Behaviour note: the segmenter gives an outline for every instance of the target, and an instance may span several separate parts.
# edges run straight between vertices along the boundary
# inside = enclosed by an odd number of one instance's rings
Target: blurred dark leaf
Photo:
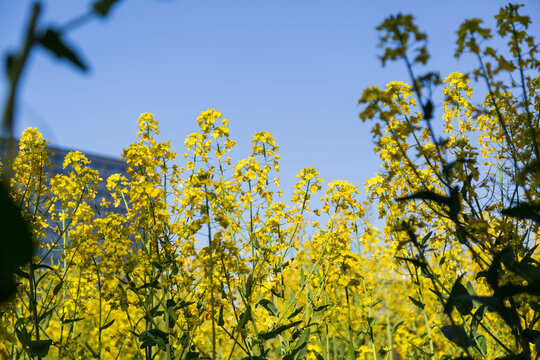
[[[410,195],[396,199],[399,201],[412,200],[422,200],[433,201],[441,205],[445,205],[450,206],[451,202],[450,198],[447,197],[428,190],[420,191]]]
[[[99,355],[91,346],[87,341],[85,341],[85,345],[86,347],[91,353],[93,357],[99,359]]]
[[[199,359],[200,353],[198,352],[192,351],[188,351],[185,358],[187,360],[194,360]]]
[[[268,340],[275,337],[285,331],[292,327],[293,327],[302,323],[302,321],[298,321],[287,324],[279,326],[272,330],[268,332],[261,332],[258,334],[259,338],[263,339],[264,340]]]
[[[99,15],[103,17],[106,17],[114,5],[120,1],[118,0],[100,0],[93,3],[93,11]]]
[[[50,340],[34,340],[29,342],[28,345],[28,352],[30,356],[45,357],[48,353],[51,343],[52,345],[52,340],[48,339]]]
[[[324,305],[317,307],[312,310],[315,312],[317,312],[322,311],[329,307],[331,305]]]
[[[467,334],[461,325],[447,325],[441,327],[441,331],[446,338],[461,347],[465,348],[471,345],[471,342]]]
[[[469,293],[465,287],[461,283],[461,277],[458,277],[454,283],[450,295],[445,304],[444,309],[445,314],[451,314],[452,310],[454,307],[463,315],[468,315],[472,311],[473,307],[473,303],[471,299],[467,298],[469,295]]]
[[[425,308],[425,304],[418,300],[410,296],[408,296],[409,298],[414,304],[415,305],[420,309],[423,310]]]
[[[525,338],[529,343],[533,343],[533,344],[540,340],[540,331],[528,328],[523,330],[523,334]]]
[[[38,43],[51,52],[60,59],[65,59],[72,63],[76,67],[83,71],[87,71],[88,69],[87,65],[82,61],[77,53],[70,47],[65,44],[61,37],[61,33],[51,28],[49,28],[42,37],[38,39]]]
[[[166,346],[168,343],[168,334],[165,332],[158,329],[151,329],[143,332],[139,335],[139,339],[142,343],[140,346],[141,349],[152,346],[157,345],[161,350],[165,350]]]
[[[508,355],[500,357],[498,357],[494,360],[524,360],[528,358],[523,353],[518,354]]]
[[[16,55],[12,54],[8,54],[6,57],[6,72],[10,81],[13,82],[15,75],[16,71],[17,63],[19,59]]]
[[[76,322],[85,319],[83,318],[73,318],[71,319],[61,319],[61,322],[64,324]]]
[[[433,116],[433,105],[431,101],[432,100],[428,100],[423,109],[424,111],[424,120],[429,121]]]
[[[217,321],[218,326],[223,326],[224,324],[223,309],[223,305],[221,305],[220,308],[218,318],[218,323]]]
[[[503,312],[505,309],[504,305],[502,304],[500,300],[493,296],[461,296],[460,298],[464,300],[473,300],[482,304],[486,306],[488,310],[488,311],[495,312]]]
[[[190,305],[194,304],[196,302],[192,301],[187,302],[182,300],[176,307],[176,309],[181,309]]]
[[[14,277],[14,273],[19,272],[18,268],[30,262],[32,258],[33,252],[32,236],[28,225],[21,213],[21,209],[13,203],[3,183],[0,182],[0,215],[0,248],[0,303],[7,301],[14,295],[16,288]]]
[[[295,309],[288,317],[289,320],[293,318],[297,315],[303,310],[303,306],[299,306],[301,307]]]
[[[38,317],[38,322],[40,322],[48,316],[51,316],[53,312],[56,309],[53,309],[55,308],[51,309],[45,312]]]
[[[100,331],[104,330],[111,326],[115,321],[115,319],[114,319],[110,321],[104,325],[99,328]]]
[[[24,347],[27,347],[31,339],[31,336],[26,329],[24,327],[20,329],[17,328],[15,329],[17,338]]]
[[[276,317],[279,315],[279,311],[275,304],[269,300],[267,299],[262,299],[256,304],[263,307],[267,310],[269,314],[275,317]]]
[[[538,203],[534,205],[526,203],[522,203],[518,205],[510,208],[507,208],[501,211],[501,214],[512,217],[524,220],[532,220],[536,222],[536,223],[540,223],[540,207]]]

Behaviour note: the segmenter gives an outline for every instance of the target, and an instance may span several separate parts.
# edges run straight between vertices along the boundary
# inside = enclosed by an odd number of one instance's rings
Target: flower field
[[[441,82],[435,72],[417,77],[413,71],[429,60],[425,35],[417,29],[411,16],[391,16],[380,25],[383,60],[404,62],[412,83],[391,82],[383,89],[376,87],[365,89],[359,101],[361,120],[373,121],[372,134],[382,168],[360,188],[345,180],[323,181],[316,170],[308,167],[299,172],[291,199],[284,197],[279,178],[279,146],[270,132],[254,133],[250,154],[238,161],[228,155],[236,144],[229,132],[228,120],[217,110],[203,111],[197,119],[199,131],[186,137],[184,151],[176,153],[169,142],[158,142],[158,121],[148,112],[138,118],[138,141],[126,148],[120,158],[127,164],[127,173],[103,177],[80,151],[67,154],[60,174],[52,175],[48,143],[36,129],[27,129],[20,138],[18,155],[11,164],[10,197],[22,210],[35,242],[34,260],[14,272],[18,287],[12,299],[0,305],[0,359],[357,359],[390,360],[421,359],[539,359],[540,349],[540,276],[538,240],[540,173],[540,87],[538,49],[533,37],[526,33],[530,18],[519,14],[519,6],[508,5],[496,16],[497,28],[493,33],[477,19],[467,21],[459,28],[456,56],[469,55],[478,60],[478,67],[469,74],[450,73]],[[494,35],[508,43],[508,55],[484,44]],[[105,182],[110,200],[95,201],[99,183]],[[381,230],[369,222],[370,211],[379,216]],[[441,100],[435,101],[430,89],[442,85]]]

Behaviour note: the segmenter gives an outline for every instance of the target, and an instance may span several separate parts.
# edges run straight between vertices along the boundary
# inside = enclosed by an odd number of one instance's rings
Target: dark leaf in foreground
[[[0,183],[0,268],[0,303],[7,301],[13,296],[16,288],[14,275],[18,270],[18,268],[30,262],[33,254],[32,237],[27,223],[21,214],[21,209],[13,203],[3,183]]]
[[[53,29],[49,28],[42,37],[38,38],[38,43],[42,45],[46,49],[52,53],[60,59],[65,59],[72,63],[76,67],[83,71],[87,71],[88,69],[87,65],[82,61],[77,53],[71,48],[65,44],[61,37],[61,33]]]
[[[441,205],[450,205],[450,198],[447,197],[428,190],[424,190],[426,191],[420,191],[411,195],[403,197],[397,199],[398,201],[413,200],[424,200],[433,201]]]
[[[471,341],[462,326],[458,325],[448,325],[441,327],[441,331],[446,338],[461,347],[465,348],[471,345]]]
[[[275,337],[290,328],[300,324],[303,321],[298,321],[287,324],[279,326],[276,328],[268,332],[263,332],[259,333],[259,338],[263,339],[264,340],[268,340]]]
[[[469,297],[468,299],[469,293],[466,288],[460,283],[461,277],[458,277],[455,282],[451,290],[450,295],[445,304],[444,308],[444,312],[450,315],[454,307],[463,315],[467,315],[471,312],[473,308],[473,302]]]
[[[111,9],[115,4],[119,2],[119,0],[100,0],[93,3],[93,11],[99,15],[103,17],[107,16]]]
[[[51,343],[52,345],[52,340],[48,339],[50,340],[36,340],[30,341],[28,345],[29,349],[28,352],[30,356],[45,357],[48,353]]]
[[[501,211],[501,214],[512,217],[524,220],[532,220],[536,222],[536,223],[540,223],[540,205],[536,204],[537,205],[533,205],[526,203],[522,203],[514,207],[508,208]]]

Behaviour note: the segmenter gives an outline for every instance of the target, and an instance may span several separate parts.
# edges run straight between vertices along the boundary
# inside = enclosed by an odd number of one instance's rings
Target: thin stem
[[[215,310],[213,282],[213,260],[212,235],[210,223],[210,210],[208,198],[208,191],[205,185],[205,197],[207,217],[208,240],[209,248],[210,272],[209,276],[210,284],[210,301],[211,309],[212,331],[212,359],[216,360],[216,339],[215,316]]]
[[[12,58],[12,66],[9,72],[10,85],[2,120],[2,130],[8,132],[8,139],[5,160],[6,165],[3,175],[4,186],[9,186],[9,180],[12,174],[11,163],[15,153],[14,144],[14,114],[16,106],[16,100],[21,77],[28,58],[35,42],[35,31],[41,10],[41,3],[37,1],[32,4],[32,11],[29,24],[27,28],[23,47],[21,51],[17,56]]]

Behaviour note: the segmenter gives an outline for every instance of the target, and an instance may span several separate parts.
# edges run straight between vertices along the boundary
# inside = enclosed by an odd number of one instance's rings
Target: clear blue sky
[[[36,127],[55,145],[115,157],[135,139],[139,113],[153,112],[161,124],[161,139],[170,140],[181,155],[185,137],[196,130],[196,115],[208,108],[218,108],[230,121],[232,137],[238,142],[238,156],[247,156],[252,133],[264,130],[272,132],[281,148],[282,185],[292,186],[295,174],[308,165],[315,167],[326,181],[337,179],[348,180],[361,187],[366,179],[374,175],[379,165],[369,131],[371,124],[363,124],[358,118],[357,100],[366,86],[381,85],[393,80],[409,81],[402,64],[393,64],[382,69],[378,56],[376,27],[386,16],[400,12],[413,14],[419,27],[429,34],[432,61],[427,69],[440,70],[442,77],[453,71],[468,71],[474,63],[453,60],[455,32],[464,18],[481,17],[494,24],[493,16],[506,1],[486,0],[421,1],[299,0],[181,0],[175,1],[123,0],[105,20],[96,20],[70,33],[68,39],[80,52],[91,67],[89,74],[83,74],[39,50],[33,54],[22,84],[17,119],[17,135],[26,127]],[[27,0],[0,0],[0,51],[2,55],[20,45],[31,2]],[[64,23],[89,9],[90,1],[46,0],[41,26]],[[538,38],[540,1],[525,1],[525,13],[533,16],[532,32]],[[3,105],[7,82],[2,71],[3,86],[0,90]]]

